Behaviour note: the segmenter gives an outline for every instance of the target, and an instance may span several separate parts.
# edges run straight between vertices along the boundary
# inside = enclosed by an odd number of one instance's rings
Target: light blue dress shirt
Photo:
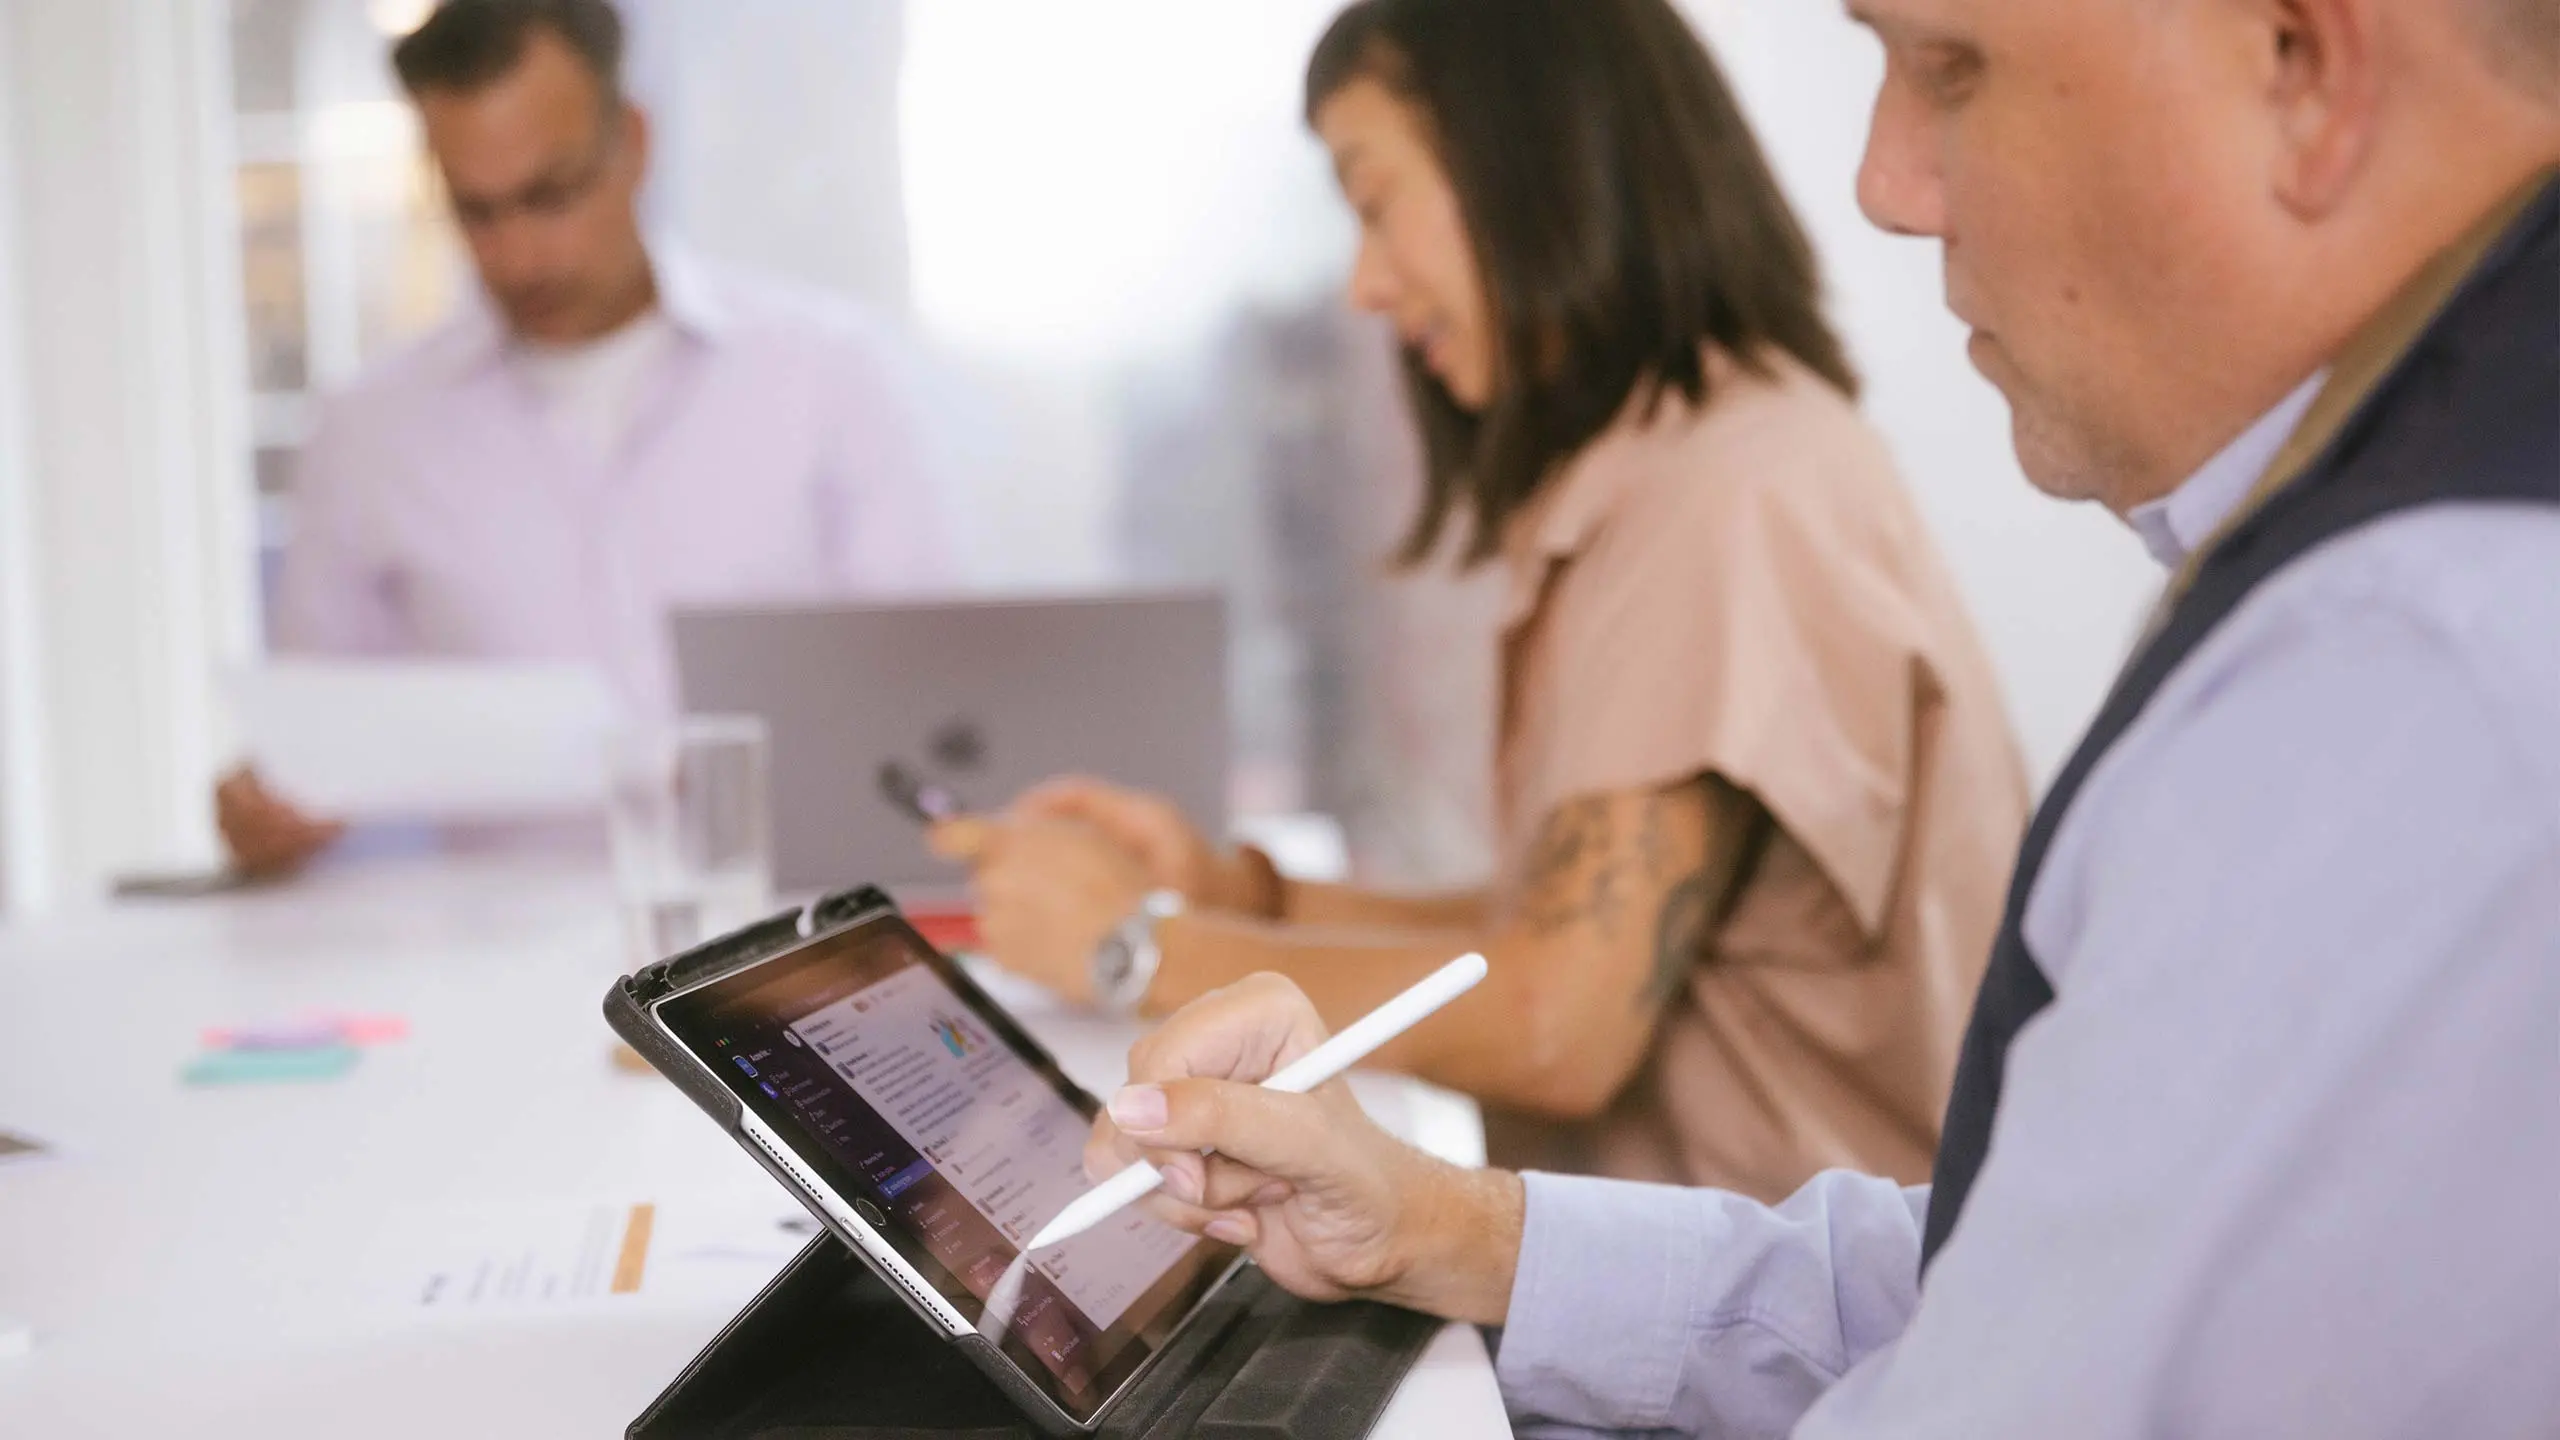
[[[1773,1209],[1721,1192],[1531,1175],[1526,1235],[1498,1371],[1522,1433],[2077,1440],[2560,1436],[2560,516],[2507,505],[2445,505],[2397,515],[2328,543],[2267,582],[2194,654],[2089,779],[2030,895],[2025,933],[2057,995],[2014,1043],[1988,1161],[1922,1292],[1917,1271],[1927,1191],[1832,1171]],[[2177,565],[2240,505],[2317,388],[2314,381],[2135,525],[2165,564]]]

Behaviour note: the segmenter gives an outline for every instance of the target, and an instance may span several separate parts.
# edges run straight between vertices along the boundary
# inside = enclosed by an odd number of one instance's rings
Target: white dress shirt
[[[2560,1429],[2560,815],[2560,517],[2521,507],[2450,503],[2398,514],[2331,541],[2263,584],[2183,665],[2093,773],[2061,828],[2029,898],[2025,934],[2057,997],[2016,1039],[1985,1168],[1922,1293],[1918,1263],[1928,1191],[1832,1171],[1774,1209],[1717,1192],[1532,1175],[1523,1253],[1498,1368],[1525,1435],[1623,1431],[1729,1436],[2263,1440],[2280,1437],[2524,1440]],[[2221,528],[2309,401],[2299,393],[2139,524],[2168,564]]]
[[[582,343],[565,346],[517,342],[511,361],[537,397],[554,432],[593,463],[609,466],[630,434],[651,383],[682,343],[682,334],[661,306],[656,305],[611,333]]]
[[[485,299],[327,401],[297,465],[295,517],[273,608],[273,646],[282,653],[583,662],[600,670],[638,716],[664,716],[676,707],[666,614],[684,603],[792,600],[946,587],[956,580],[943,502],[905,358],[891,338],[844,301],[709,267],[663,245],[652,250],[662,317],[571,355],[542,355],[511,339]]]

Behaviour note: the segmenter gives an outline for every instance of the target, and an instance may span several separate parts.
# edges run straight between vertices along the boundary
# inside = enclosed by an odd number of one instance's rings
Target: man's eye
[[[1934,47],[1918,59],[1914,67],[1922,91],[1933,103],[1942,107],[1953,107],[1969,99],[1979,85],[1983,67],[1982,56],[1973,50],[1951,47]]]

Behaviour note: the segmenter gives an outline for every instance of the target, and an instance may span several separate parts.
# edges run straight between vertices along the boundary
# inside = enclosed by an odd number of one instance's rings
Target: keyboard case
[[[1040,1434],[1074,1434],[989,1342],[977,1336],[946,1340],[909,1299],[832,1232],[822,1231],[686,1368],[627,1429],[628,1440],[1029,1440]],[[1118,1440],[1357,1440],[1366,1434],[1439,1322],[1375,1303],[1317,1306],[1289,1297],[1248,1264],[1208,1298],[1133,1387],[1101,1415],[1092,1433]],[[604,1002],[607,1019],[620,1036],[736,1136],[742,1107],[649,1020],[645,1007],[659,996],[793,948],[809,936],[896,907],[886,892],[866,887],[837,893],[723,936],[617,981]],[[750,1145],[744,1148],[771,1172],[776,1164]]]

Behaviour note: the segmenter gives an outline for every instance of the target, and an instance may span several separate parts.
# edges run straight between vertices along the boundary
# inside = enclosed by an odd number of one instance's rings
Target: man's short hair
[[[494,82],[514,69],[536,31],[547,31],[566,43],[596,76],[608,105],[620,101],[624,32],[623,20],[609,0],[445,0],[421,26],[394,46],[392,64],[402,84],[413,95],[430,90],[471,92]]]
[[[2548,101],[2560,102],[2560,0],[2472,0],[2471,8],[2483,42],[2491,49],[2497,69],[2514,83]]]

